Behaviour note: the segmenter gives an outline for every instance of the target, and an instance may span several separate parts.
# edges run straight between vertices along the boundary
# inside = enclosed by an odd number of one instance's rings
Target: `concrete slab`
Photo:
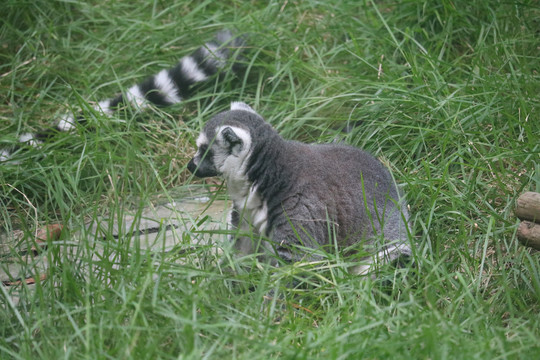
[[[124,209],[86,223],[84,227],[74,232],[70,239],[44,242],[16,231],[9,233],[0,234],[0,279],[3,289],[2,293],[8,294],[13,305],[18,304],[21,291],[33,290],[35,282],[45,279],[49,266],[47,252],[51,250],[47,248],[47,243],[66,248],[68,253],[75,257],[82,252],[92,248],[92,258],[97,261],[102,260],[104,256],[104,247],[114,245],[136,247],[140,250],[162,253],[168,251],[207,245],[210,237],[203,231],[225,229],[228,206],[227,201],[210,198],[209,194],[200,190],[186,194],[185,190],[171,196],[169,192],[166,197],[151,201],[142,209]],[[2,305],[4,296],[0,296],[0,306]]]

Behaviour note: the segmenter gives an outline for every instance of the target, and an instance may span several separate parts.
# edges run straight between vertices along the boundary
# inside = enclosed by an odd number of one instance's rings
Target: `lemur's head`
[[[233,102],[229,111],[218,114],[208,122],[196,141],[198,151],[188,164],[188,170],[198,177],[223,176],[230,180],[244,178],[246,161],[251,153],[253,140],[252,135],[253,129],[265,123],[264,119],[245,103],[239,102]]]

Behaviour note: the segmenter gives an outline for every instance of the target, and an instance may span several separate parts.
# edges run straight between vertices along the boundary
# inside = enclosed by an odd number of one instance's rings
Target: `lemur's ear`
[[[257,114],[250,106],[243,102],[232,102],[230,108],[231,111],[236,110],[240,110],[247,111],[252,113]]]
[[[242,145],[242,141],[240,137],[230,128],[232,127],[225,127],[221,132],[222,135],[225,140],[229,143],[230,147],[231,148],[237,145]]]

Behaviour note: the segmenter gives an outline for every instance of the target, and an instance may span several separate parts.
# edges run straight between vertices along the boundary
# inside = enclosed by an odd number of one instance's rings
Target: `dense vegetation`
[[[230,101],[241,100],[251,104],[287,138],[322,143],[340,137],[350,144],[367,149],[391,168],[411,206],[416,263],[408,269],[383,268],[376,280],[347,275],[338,256],[316,264],[293,264],[272,269],[252,258],[236,264],[231,257],[217,258],[207,246],[190,253],[151,255],[121,242],[109,248],[110,255],[97,262],[83,236],[75,256],[52,243],[48,248],[49,274],[15,304],[10,299],[8,286],[0,286],[0,357],[5,358],[288,358],[433,358],[537,358],[540,354],[540,254],[517,244],[514,199],[524,190],[540,191],[540,8],[537,1],[449,0],[434,2],[410,0],[262,1],[51,1],[5,0],[0,30],[0,146],[13,145],[18,134],[42,128],[70,109],[83,109],[88,124],[70,135],[60,135],[40,148],[17,153],[17,164],[0,164],[0,223],[6,233],[21,229],[29,240],[37,227],[53,222],[66,225],[61,241],[70,241],[72,232],[93,217],[134,207],[146,205],[154,195],[194,183],[185,168],[201,125],[212,115],[226,108]],[[142,114],[127,110],[111,118],[92,112],[91,102],[112,96],[151,74],[169,66],[207,40],[224,27],[249,36],[243,73],[211,80],[191,99],[167,109],[154,108]],[[286,287],[294,277],[301,283],[295,289]],[[347,135],[341,131],[345,125],[355,125]]]

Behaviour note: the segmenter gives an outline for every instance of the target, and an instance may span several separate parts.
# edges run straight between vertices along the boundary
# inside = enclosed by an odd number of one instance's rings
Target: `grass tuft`
[[[24,271],[35,277],[35,285],[18,285],[18,301],[13,301],[13,286],[0,285],[0,358],[15,358],[312,358],[335,359],[360,358],[537,358],[540,353],[540,254],[520,246],[515,235],[518,222],[513,213],[516,197],[524,191],[540,191],[540,148],[539,7],[536,1],[369,1],[233,2],[226,4],[208,1],[128,2],[93,1],[41,2],[6,0],[0,30],[0,147],[13,144],[20,134],[42,128],[69,109],[82,109],[89,124],[40,147],[16,153],[17,164],[0,164],[0,223],[5,234],[21,230],[20,244],[35,246],[35,230],[52,222],[66,225],[60,240],[49,239],[42,255],[50,265],[44,280],[40,263],[11,250],[0,254],[0,269],[5,269],[15,257],[26,264]],[[234,99],[249,102],[288,139],[326,143],[337,138],[371,152],[388,165],[403,188],[411,208],[416,259],[414,268],[381,267],[378,279],[359,278],[344,271],[349,259],[330,254],[325,261],[272,268],[252,257],[237,259],[223,243],[223,231],[198,231],[192,226],[170,252],[144,251],[142,237],[123,242],[114,239],[112,219],[100,240],[79,230],[105,216],[118,219],[130,213],[141,223],[144,208],[158,195],[170,201],[196,181],[185,171],[199,129],[211,115],[225,109]],[[249,35],[244,74],[209,82],[191,99],[167,109],[151,109],[143,114],[126,111],[108,118],[94,112],[91,105],[176,62],[224,27]],[[182,220],[205,225],[209,217]],[[225,197],[223,188],[213,195],[217,201]],[[198,242],[203,236],[212,240],[208,246]]]

